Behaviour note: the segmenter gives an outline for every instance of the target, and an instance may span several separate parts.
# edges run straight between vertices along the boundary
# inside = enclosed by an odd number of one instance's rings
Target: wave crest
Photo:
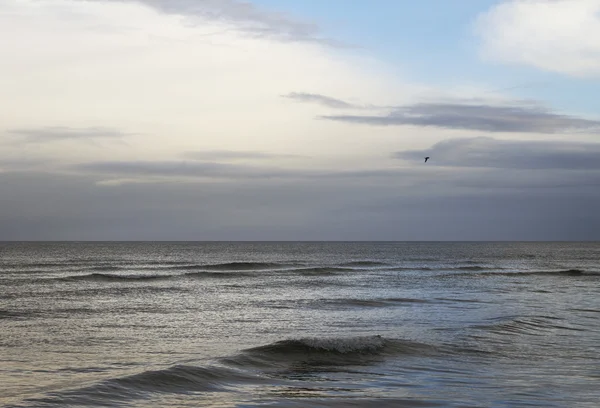
[[[324,352],[344,354],[359,353],[373,353],[382,350],[386,345],[386,340],[379,335],[372,336],[343,338],[310,338],[283,340],[267,345],[253,348],[246,351],[253,352],[273,354],[281,354],[315,352],[317,353]]]
[[[222,360],[225,364],[241,367],[259,367],[266,370],[281,369],[302,370],[317,366],[338,367],[352,365],[366,365],[379,362],[391,356],[404,355],[427,355],[439,351],[434,347],[426,344],[394,339],[388,339],[378,335],[366,336],[340,338],[311,338],[289,339],[245,350],[239,354]]]

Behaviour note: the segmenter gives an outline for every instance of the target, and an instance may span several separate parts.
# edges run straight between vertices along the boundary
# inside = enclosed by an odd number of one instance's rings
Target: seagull
[[[425,157],[425,164],[427,162],[430,157]]]

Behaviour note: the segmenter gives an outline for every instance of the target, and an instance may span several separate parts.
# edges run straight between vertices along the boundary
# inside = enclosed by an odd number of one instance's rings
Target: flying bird
[[[427,162],[430,157],[425,157],[425,164]]]

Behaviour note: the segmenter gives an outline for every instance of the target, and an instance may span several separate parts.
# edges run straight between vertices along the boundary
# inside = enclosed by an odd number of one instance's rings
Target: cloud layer
[[[596,133],[600,132],[600,121],[587,119],[569,115],[560,114],[539,106],[526,105],[519,101],[513,101],[508,104],[498,105],[483,102],[479,103],[459,100],[455,102],[421,103],[396,107],[387,113],[376,115],[353,114],[339,115],[325,115],[320,118],[334,121],[359,124],[382,126],[406,126],[406,125],[492,132],[528,133],[550,133],[579,132]],[[317,94],[291,93],[288,97],[300,102],[317,103],[332,108],[346,109],[357,108],[357,106],[339,99]]]
[[[598,239],[600,193],[587,185],[557,187],[533,188],[523,181],[530,176],[503,170],[485,176],[458,174],[450,177],[443,172],[424,171],[408,188],[402,186],[404,177],[388,178],[383,183],[372,180],[362,183],[353,178],[342,183],[338,180],[298,180],[293,183],[246,179],[233,183],[171,183],[95,186],[88,175],[72,176],[36,173],[0,173],[0,185],[11,189],[11,195],[0,194],[0,239],[101,240],[222,240],[434,240],[457,239],[470,240],[489,239]],[[499,186],[500,181],[508,182],[513,188]],[[537,181],[548,183],[547,175]]]
[[[86,141],[100,139],[119,139],[128,135],[116,129],[100,127],[77,128],[67,127],[57,127],[32,128],[28,129],[14,129],[6,131],[8,134],[17,136],[20,142],[29,143],[46,143],[63,140],[71,140]]]
[[[426,156],[432,157],[427,165],[437,166],[497,168],[506,169],[552,169],[575,170],[600,170],[600,144],[594,143],[543,141],[521,141],[496,139],[489,137],[449,139],[435,144],[430,149],[404,151],[395,153],[396,158],[414,161]]]
[[[281,159],[298,158],[298,155],[286,154],[280,154],[257,151],[224,150],[204,150],[202,151],[192,151],[183,153],[182,156],[187,159],[196,160],[207,160],[211,161],[228,160],[258,160]]]

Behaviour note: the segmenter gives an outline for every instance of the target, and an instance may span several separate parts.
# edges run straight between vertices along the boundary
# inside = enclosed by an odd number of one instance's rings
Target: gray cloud
[[[232,179],[240,179],[286,177],[296,176],[297,172],[263,166],[254,166],[202,161],[105,161],[101,162],[84,163],[74,166],[73,170],[85,172],[91,174],[106,175],[120,177],[134,177],[138,176],[163,177],[219,178]]]
[[[419,188],[400,188],[395,182],[381,183],[340,183],[335,180],[310,179],[289,183],[285,181],[265,183],[257,178],[228,183],[185,183],[137,184],[122,186],[95,186],[95,176],[33,173],[0,173],[0,239],[101,240],[363,240],[462,240],[497,239],[520,240],[536,239],[543,240],[600,239],[600,194],[597,189],[584,188],[564,190],[523,190],[516,192],[504,190],[474,189],[468,192],[457,189],[455,182],[438,183],[436,174],[423,172]],[[472,180],[476,180],[479,172],[470,171]],[[505,180],[510,180],[515,174],[505,175]],[[480,175],[482,184],[487,178]]]
[[[17,171],[46,168],[50,165],[52,165],[55,161],[51,159],[43,159],[23,157],[0,157],[0,170],[5,171]]]
[[[134,178],[142,180],[147,179],[212,179],[260,182],[272,179],[276,179],[283,182],[291,180],[317,180],[321,183],[331,182],[336,183],[375,183],[379,180],[386,185],[390,185],[390,179],[400,180],[405,184],[409,182],[417,182],[427,170],[422,168],[399,168],[360,170],[346,170],[338,171],[314,169],[287,168],[259,165],[239,164],[205,161],[185,161],[164,160],[160,161],[103,161],[77,164],[61,170],[82,173],[101,180],[117,180]]]
[[[422,103],[399,107],[384,115],[333,115],[321,116],[322,119],[359,124],[385,126],[400,126],[407,125],[493,132],[555,133],[568,132],[581,132],[600,133],[600,121],[586,119],[573,116],[559,114],[540,107],[519,105],[516,101],[514,106],[498,106],[481,103],[460,103]]]
[[[249,2],[236,0],[94,0],[98,1],[125,1],[142,3],[163,13],[180,15],[221,22],[234,25],[236,29],[249,35],[259,37],[265,37],[290,42],[313,42],[335,46],[344,46],[340,43],[321,36],[319,28],[316,24],[299,21],[280,13],[263,10]]]
[[[524,141],[502,140],[486,137],[477,137],[445,140],[433,145],[430,149],[397,152],[394,156],[401,159],[410,160],[419,160],[426,156],[432,157],[427,165],[436,165],[458,167],[478,167],[516,169],[554,169],[577,170],[600,170],[600,143],[565,142],[551,141]]]
[[[360,108],[357,106],[339,99],[334,98],[318,94],[308,93],[303,93],[293,92],[286,95],[281,96],[292,99],[296,101],[301,102],[316,103],[327,107],[339,109]]]
[[[259,160],[266,159],[289,158],[298,158],[298,155],[278,154],[256,151],[243,151],[221,150],[206,150],[202,151],[191,151],[183,153],[183,157],[193,160],[229,160],[244,159]]]
[[[8,133],[19,137],[19,142],[24,143],[42,143],[63,140],[84,140],[107,139],[119,139],[128,135],[116,129],[100,127],[77,128],[67,127],[45,127],[43,128],[19,129],[8,130]]]
[[[496,193],[521,195],[525,191],[561,191],[568,195],[590,191],[590,187],[600,187],[600,170],[551,168],[533,169],[487,167],[474,169],[470,167],[440,167],[428,164],[423,166],[421,152],[405,152],[407,158],[415,162],[411,165],[396,168],[348,171],[285,169],[255,165],[238,165],[208,162],[180,162],[172,161],[150,162],[106,162],[84,163],[69,170],[102,183],[125,184],[134,186],[138,183],[163,184],[189,184],[202,185],[206,182],[213,184],[220,181],[226,181],[220,184],[236,188],[242,185],[255,187],[310,184],[317,190],[321,188],[331,190],[344,189],[353,190],[355,195],[347,202],[368,201],[379,195],[407,194],[412,197],[430,197],[449,195],[491,194]],[[373,196],[369,195],[371,190],[379,191]],[[305,199],[310,200],[313,196],[309,195]]]

